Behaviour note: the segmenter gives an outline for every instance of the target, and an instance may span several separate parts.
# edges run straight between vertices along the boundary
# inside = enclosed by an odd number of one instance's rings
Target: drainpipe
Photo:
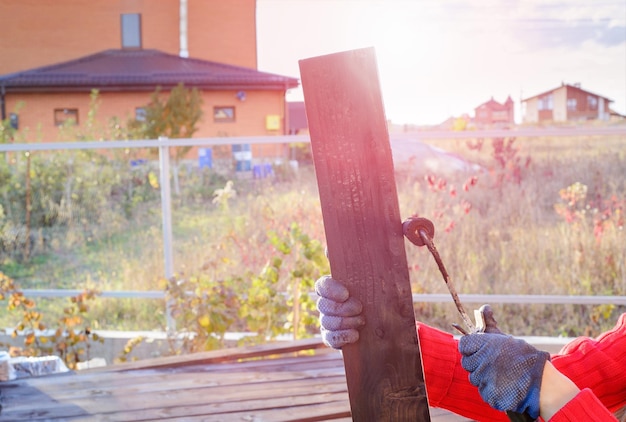
[[[6,110],[5,95],[6,93],[4,84],[2,84],[0,88],[0,117],[1,117],[0,121],[4,121],[6,118]]]
[[[188,44],[188,17],[187,13],[188,9],[188,4],[187,0],[180,0],[180,20],[179,24],[180,42],[180,49],[179,56],[185,58],[189,57]]]
[[[290,121],[289,109],[286,96],[288,88],[287,83],[287,82],[284,83],[283,100],[283,111],[284,115],[283,122],[283,135],[288,135],[289,133],[289,119]]]

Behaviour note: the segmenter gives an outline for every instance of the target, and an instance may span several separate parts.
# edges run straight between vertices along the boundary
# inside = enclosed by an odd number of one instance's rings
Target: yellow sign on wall
[[[280,130],[280,116],[278,115],[267,115],[266,118],[266,130]]]

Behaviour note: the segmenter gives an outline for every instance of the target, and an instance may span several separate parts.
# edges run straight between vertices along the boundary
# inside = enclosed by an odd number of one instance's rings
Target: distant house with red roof
[[[578,121],[594,120],[607,121],[611,119],[612,115],[620,116],[610,110],[610,105],[613,101],[606,97],[582,89],[579,83],[571,85],[563,83],[558,87],[522,100],[523,122],[528,123],[555,122]]]
[[[494,100],[493,97],[488,101],[480,105],[474,109],[475,113],[474,122],[473,122],[475,126],[480,128],[489,127],[507,127],[515,125],[514,116],[514,102],[509,95],[504,103],[500,103]]]

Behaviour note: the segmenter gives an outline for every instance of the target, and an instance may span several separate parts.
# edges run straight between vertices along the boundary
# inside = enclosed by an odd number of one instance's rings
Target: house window
[[[507,121],[508,119],[508,113],[505,111],[499,110],[501,111],[494,111],[493,114],[492,118],[495,122],[495,120],[500,121]]]
[[[61,126],[67,124],[79,124],[78,115],[78,109],[62,108],[64,109],[54,109],[54,122],[55,126]]]
[[[596,110],[598,106],[598,98],[590,95],[587,99],[588,105],[590,110]]]
[[[10,125],[12,129],[18,130],[19,128],[19,118],[18,114],[14,113],[10,113],[9,120]]]
[[[568,98],[567,101],[567,109],[570,111],[576,111],[577,107],[577,102],[576,98]]]
[[[538,103],[538,110],[552,110],[553,108],[553,96],[554,95],[550,94],[539,98]]]
[[[122,48],[141,48],[141,14],[121,14],[121,28]]]
[[[145,122],[146,120],[146,109],[143,107],[139,107],[135,108],[135,120],[141,122]]]
[[[214,122],[235,122],[235,107],[230,106],[224,107],[226,106],[215,106],[213,109],[213,114]]]

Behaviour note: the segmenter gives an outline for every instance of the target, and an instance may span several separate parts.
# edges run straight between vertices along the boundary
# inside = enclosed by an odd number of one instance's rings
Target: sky
[[[298,60],[355,49],[374,47],[386,117],[394,124],[432,125],[440,123],[452,116],[474,115],[474,108],[492,98],[502,104],[510,94],[516,105],[516,121],[521,122],[520,101],[567,83],[580,83],[583,89],[613,100],[611,108],[626,116],[626,0],[257,0],[257,32],[258,70],[300,78]],[[287,92],[287,101],[303,101],[302,88]]]

